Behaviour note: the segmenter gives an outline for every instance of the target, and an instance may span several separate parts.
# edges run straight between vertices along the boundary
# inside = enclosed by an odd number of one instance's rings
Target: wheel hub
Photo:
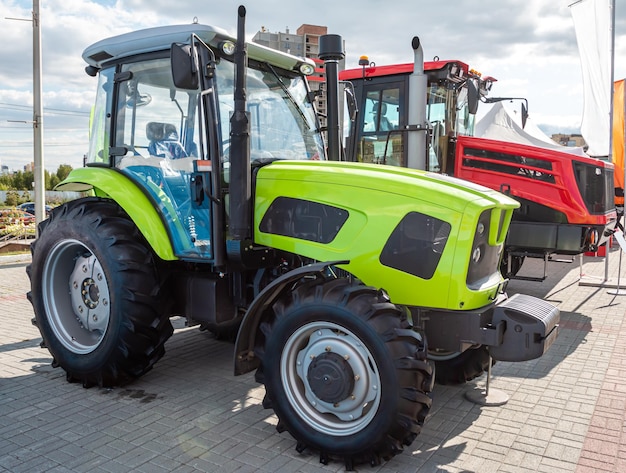
[[[102,267],[94,255],[86,255],[77,257],[70,279],[70,291],[72,303],[72,307],[77,319],[83,328],[89,331],[105,331],[109,318],[109,298],[108,287]]]
[[[301,327],[286,341],[281,362],[281,375],[292,405],[318,429],[323,432],[336,431],[346,435],[358,430],[374,416],[380,400],[380,379],[374,359],[364,343],[351,332],[340,326],[331,322],[312,322]]]
[[[81,291],[83,303],[90,309],[95,309],[98,303],[99,299],[99,290],[97,285],[92,278],[86,278],[82,283],[82,291]]]
[[[354,386],[354,373],[350,365],[343,357],[336,353],[332,352],[325,352],[315,358],[309,366],[307,376],[310,388],[319,399],[325,402],[335,404],[347,398],[353,392]]]

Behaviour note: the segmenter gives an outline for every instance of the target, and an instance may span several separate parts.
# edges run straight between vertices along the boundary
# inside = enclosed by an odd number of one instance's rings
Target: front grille
[[[491,222],[491,210],[486,210],[480,216],[473,241],[468,270],[466,284],[471,288],[482,280],[491,276],[494,272],[498,271],[500,255],[502,246],[498,245],[494,246],[490,245],[488,235],[492,224],[501,226],[503,221],[495,222]]]
[[[614,181],[613,170],[598,166],[577,161],[573,161],[574,172],[578,188],[588,210],[592,214],[601,215],[614,208]]]

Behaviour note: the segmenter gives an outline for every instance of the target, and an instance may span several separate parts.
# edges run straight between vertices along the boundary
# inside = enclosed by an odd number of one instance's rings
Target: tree
[[[31,171],[17,171],[11,174],[0,175],[0,189],[5,190],[9,190],[32,191],[34,188],[33,184],[34,180],[34,173]],[[73,169],[70,165],[64,164],[60,165],[54,174],[44,169],[44,186],[46,190],[51,190],[60,182],[66,178]]]
[[[12,188],[15,190],[33,190],[34,174],[32,171],[18,171],[13,174],[12,179]]]
[[[50,177],[49,183],[49,187],[46,188],[49,190],[53,190],[55,186],[59,184],[61,182],[59,178],[58,178],[56,174],[52,174]]]
[[[63,181],[69,174],[72,170],[73,169],[70,165],[66,164],[61,164],[58,168],[56,174],[57,177],[59,181],[57,182]]]

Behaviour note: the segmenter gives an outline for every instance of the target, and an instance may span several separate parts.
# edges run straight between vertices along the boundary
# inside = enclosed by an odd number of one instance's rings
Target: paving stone
[[[277,417],[261,405],[265,388],[254,381],[254,373],[238,377],[232,375],[233,346],[174,319],[175,333],[166,344],[166,354],[153,370],[127,387],[111,389],[84,389],[78,384],[66,383],[63,369],[51,369],[49,351],[40,348],[41,335],[31,323],[32,307],[25,297],[29,287],[24,264],[3,264],[0,259],[0,472],[39,471],[59,472],[199,472],[339,472],[345,469],[341,461],[322,465],[316,452],[297,453],[292,436],[276,432]],[[496,362],[490,385],[509,394],[509,403],[499,407],[480,407],[468,401],[463,394],[475,386],[485,386],[485,375],[463,386],[435,386],[432,412],[416,441],[401,454],[377,466],[362,468],[358,471],[417,473],[439,471],[448,473],[605,472],[626,472],[626,346],[626,299],[609,295],[606,288],[579,285],[580,265],[550,262],[548,279],[541,283],[513,280],[507,289],[510,294],[520,292],[544,298],[561,308],[562,316],[559,338],[542,358],[521,363]],[[604,260],[585,259],[584,275],[604,276]],[[523,270],[540,274],[543,262],[528,260]],[[617,276],[617,256],[609,260],[611,277]]]

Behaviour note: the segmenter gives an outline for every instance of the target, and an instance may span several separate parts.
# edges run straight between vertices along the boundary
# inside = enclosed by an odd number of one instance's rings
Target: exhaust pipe
[[[319,58],[325,62],[326,78],[327,127],[328,155],[328,159],[334,161],[340,161],[342,154],[341,133],[339,117],[338,70],[338,62],[344,58],[343,44],[342,37],[338,35],[329,34],[320,36],[319,41]]]
[[[426,165],[427,147],[426,134],[428,131],[428,125],[426,119],[427,77],[424,73],[424,67],[423,52],[420,41],[418,37],[414,37],[412,41],[412,47],[414,51],[414,69],[409,78],[408,124],[410,126],[407,139],[408,153],[408,168],[426,170]]]
[[[237,39],[234,58],[235,68],[234,111],[230,121],[231,128],[230,175],[230,235],[233,240],[241,241],[251,237],[251,180],[250,157],[250,121],[246,106],[246,71],[248,59],[247,54],[247,47],[245,41],[245,22],[246,10],[244,6],[240,6],[238,10]]]

